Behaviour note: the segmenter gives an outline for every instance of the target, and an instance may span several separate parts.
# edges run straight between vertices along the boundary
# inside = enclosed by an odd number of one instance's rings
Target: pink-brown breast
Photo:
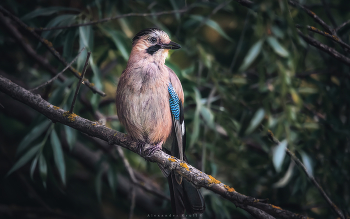
[[[147,143],[156,144],[160,142],[165,142],[172,132],[172,120],[169,103],[168,83],[170,79],[176,92],[183,103],[183,93],[181,84],[175,73],[170,69],[164,65],[150,63],[146,60],[144,60],[145,65],[139,63],[136,68],[134,64],[133,66],[129,66],[122,75],[118,83],[116,101],[117,113],[121,123],[124,125],[129,135],[135,139],[147,142]]]

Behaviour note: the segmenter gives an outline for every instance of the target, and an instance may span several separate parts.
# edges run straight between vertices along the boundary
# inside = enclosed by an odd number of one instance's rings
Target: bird
[[[186,144],[186,134],[184,118],[184,94],[181,83],[179,79],[172,69],[165,65],[165,60],[168,55],[169,50],[181,49],[180,45],[170,40],[168,34],[164,31],[158,28],[153,27],[142,30],[135,35],[132,40],[132,48],[126,68],[123,72],[118,82],[116,94],[116,106],[118,118],[130,137],[136,141],[151,145],[152,151],[161,150],[181,160],[188,162],[187,158],[184,153]],[[167,177],[170,193],[172,212],[177,215],[183,215],[186,210],[186,214],[203,213],[205,209],[205,202],[199,190],[173,170],[169,170],[158,164],[163,174]]]

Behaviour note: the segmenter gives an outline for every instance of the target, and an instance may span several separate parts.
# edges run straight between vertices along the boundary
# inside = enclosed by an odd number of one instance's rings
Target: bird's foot
[[[162,146],[163,142],[159,142],[158,144],[147,144],[143,142],[141,144],[140,142],[137,146],[139,154],[147,160],[149,161],[153,154],[162,149]]]

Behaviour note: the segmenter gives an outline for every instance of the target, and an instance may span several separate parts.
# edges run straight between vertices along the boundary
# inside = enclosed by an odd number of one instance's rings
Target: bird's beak
[[[172,41],[168,44],[162,44],[161,47],[163,49],[179,49],[182,47],[180,45]]]

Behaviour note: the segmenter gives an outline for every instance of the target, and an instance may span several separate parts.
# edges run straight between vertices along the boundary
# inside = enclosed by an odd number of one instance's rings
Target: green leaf
[[[243,71],[247,69],[253,62],[259,54],[261,50],[264,40],[260,40],[254,44],[248,52],[243,61],[243,63],[239,69],[239,71]]]
[[[255,130],[256,127],[260,124],[264,117],[265,113],[264,109],[260,108],[261,109],[257,110],[250,122],[250,123],[246,131],[245,132],[246,135],[250,134],[251,132]]]
[[[45,131],[46,131],[51,121],[49,120],[45,120],[45,121],[34,127],[24,138],[20,143],[17,149],[16,155],[18,156],[19,155],[25,150],[30,143],[31,143],[37,138]]]
[[[287,50],[279,43],[275,37],[270,36],[266,38],[268,39],[267,40],[269,44],[276,53],[282,57],[286,57],[290,55],[289,54]]]
[[[72,150],[76,142],[77,136],[77,131],[74,129],[70,127],[65,125],[64,128],[66,136],[66,139],[69,146],[70,150]]]
[[[115,172],[114,173],[113,168],[110,167],[108,170],[107,175],[109,185],[112,191],[113,195],[115,194],[116,185],[116,181],[115,177],[116,179]]]
[[[96,178],[95,182],[96,190],[97,197],[99,202],[101,202],[102,186],[102,181],[103,169],[104,168],[100,167],[98,172]]]
[[[75,21],[76,15],[66,14],[62,15],[60,15],[54,18],[48,23],[46,27],[49,28],[59,26],[65,26],[70,24]],[[52,35],[56,36],[63,31],[62,28],[61,30],[47,31],[43,31],[41,35],[44,39],[46,39],[50,36]]]
[[[273,151],[273,163],[275,168],[277,172],[280,172],[282,165],[286,152],[287,144],[287,140],[283,140],[280,144],[275,147]]]
[[[191,15],[190,17],[195,20],[198,21],[202,22],[204,21],[206,25],[207,25],[212,28],[216,31],[223,37],[228,40],[232,42],[232,40],[222,29],[219,25],[219,24],[214,21],[210,19],[206,19],[205,17],[197,15]]]
[[[56,132],[55,129],[53,129],[50,136],[51,144],[53,151],[54,159],[55,163],[60,175],[62,181],[65,186],[66,183],[66,169],[65,164],[64,157],[61,144],[58,137]]]
[[[302,158],[302,160],[305,166],[309,176],[313,176],[312,160],[311,159],[305,152],[301,151],[300,153]]]
[[[42,155],[44,154],[40,154],[39,157],[39,170],[42,181],[43,179],[43,184],[46,189],[47,170],[47,164],[44,156]]]
[[[215,127],[214,120],[214,116],[210,109],[209,109],[206,107],[202,105],[200,109],[200,113],[202,116],[204,120],[211,129],[216,130]]]
[[[21,157],[14,165],[7,174],[6,176],[10,175],[10,174],[18,169],[28,162],[31,158],[32,159],[35,155],[40,149],[42,145],[41,143],[34,146],[30,149],[24,154]]]
[[[77,35],[77,31],[75,30],[69,30],[66,36],[63,47],[63,55],[66,59],[70,60],[72,56],[73,47],[75,38]]]
[[[33,181],[33,176],[37,162],[38,162],[38,156],[36,156],[34,160],[32,162],[30,170],[30,176]]]
[[[283,177],[277,182],[274,185],[273,183],[273,188],[281,188],[286,186],[291,179],[293,174],[293,171],[295,164],[294,162],[291,162],[287,171]]]
[[[46,16],[51,15],[58,12],[63,11],[75,11],[80,12],[80,10],[74,8],[60,7],[51,7],[47,8],[40,8],[33,11],[25,15],[21,18],[22,21],[27,20],[34,18],[38,16]]]
[[[194,88],[195,93],[196,109],[193,122],[193,130],[190,141],[190,147],[192,147],[197,140],[199,136],[200,128],[200,121],[199,116],[201,109],[202,106],[201,101],[201,96],[197,88]]]
[[[127,43],[125,40],[125,38],[122,32],[105,27],[101,27],[101,28],[111,39],[114,43],[117,48],[121,54],[125,61],[128,61],[129,55],[129,51],[126,47]]]

